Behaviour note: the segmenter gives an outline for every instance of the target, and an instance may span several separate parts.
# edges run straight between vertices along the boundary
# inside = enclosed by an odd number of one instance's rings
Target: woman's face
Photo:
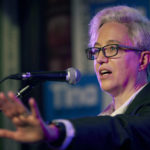
[[[130,88],[134,88],[134,87],[137,77],[139,65],[139,58],[137,54],[133,51],[129,51],[119,50],[118,54],[115,56],[110,58],[106,58],[102,53],[102,51],[101,50],[98,57],[94,62],[94,66],[97,77],[99,82],[102,89],[107,92],[114,96],[119,92],[120,92],[126,88],[126,87]],[[127,46],[132,46],[133,48],[133,45],[128,32],[128,28],[123,24],[115,22],[111,22],[104,24],[99,30],[99,34],[97,40],[94,45],[96,47],[102,47],[109,44],[119,44]]]

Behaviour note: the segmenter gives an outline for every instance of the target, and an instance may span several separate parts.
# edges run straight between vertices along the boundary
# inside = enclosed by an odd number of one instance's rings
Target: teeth
[[[102,74],[111,73],[110,71],[106,70],[102,70],[100,73]]]
[[[102,70],[101,73],[105,73],[109,71],[106,70]]]

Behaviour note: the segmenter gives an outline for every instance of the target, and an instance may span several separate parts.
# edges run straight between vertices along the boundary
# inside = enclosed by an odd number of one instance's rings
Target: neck
[[[131,96],[143,86],[148,82],[144,82],[140,84],[137,84],[134,86],[124,88],[123,86],[122,90],[120,87],[119,92],[117,92],[117,94],[113,96],[114,105],[115,107],[115,111],[117,109],[125,103]]]

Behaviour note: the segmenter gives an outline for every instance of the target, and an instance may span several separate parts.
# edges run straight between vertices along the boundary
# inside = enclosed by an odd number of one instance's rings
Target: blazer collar
[[[138,109],[139,108],[143,105],[149,103],[150,105],[150,83],[148,83],[136,96],[132,102],[128,107],[125,113],[126,114],[135,114]]]

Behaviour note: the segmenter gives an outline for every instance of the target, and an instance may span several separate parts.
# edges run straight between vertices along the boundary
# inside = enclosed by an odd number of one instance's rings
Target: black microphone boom
[[[18,74],[11,75],[10,74],[9,79],[22,80],[33,80],[35,79],[39,81],[57,81],[66,82],[70,84],[77,84],[75,83],[79,82],[80,78],[81,78],[81,74],[79,70],[74,68],[68,68],[68,69],[64,71],[50,72],[29,72]]]

